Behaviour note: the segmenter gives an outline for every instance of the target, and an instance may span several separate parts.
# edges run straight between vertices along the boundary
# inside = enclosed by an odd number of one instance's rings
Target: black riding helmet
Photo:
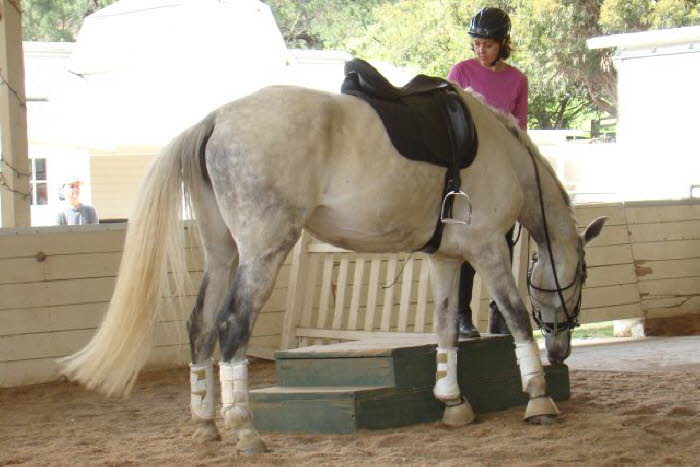
[[[487,7],[481,9],[473,16],[468,33],[473,37],[502,41],[508,38],[510,33],[511,23],[509,16],[506,12],[498,8]]]

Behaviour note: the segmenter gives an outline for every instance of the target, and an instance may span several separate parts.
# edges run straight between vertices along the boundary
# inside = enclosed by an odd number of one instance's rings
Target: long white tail
[[[168,282],[168,268],[173,272],[175,294],[181,295],[187,270],[183,249],[183,230],[180,220],[183,205],[189,198],[188,193],[197,193],[196,185],[202,181],[199,158],[214,127],[214,117],[212,113],[201,122],[182,133],[164,149],[149,170],[141,187],[133,213],[129,220],[123,254],[113,295],[106,315],[98,331],[82,350],[61,360],[63,374],[107,395],[128,395],[139,372],[148,357],[152,345],[154,330],[162,295]]]

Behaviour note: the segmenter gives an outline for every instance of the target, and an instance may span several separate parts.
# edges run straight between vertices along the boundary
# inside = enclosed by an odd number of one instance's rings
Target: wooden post
[[[292,251],[292,262],[287,293],[285,311],[281,341],[281,349],[286,349],[298,347],[296,331],[300,320],[304,297],[304,287],[307,265],[309,256],[308,247],[311,241],[311,237],[306,231],[302,231],[301,237]]]
[[[398,323],[398,332],[407,332],[408,317],[411,298],[411,292],[413,284],[413,278],[414,258],[410,255],[404,266],[402,281],[402,289],[401,293]]]
[[[397,254],[389,258],[387,265],[386,281],[382,314],[381,321],[380,330],[386,332],[390,331],[391,327],[391,319],[393,311],[394,300],[393,302],[394,293],[393,295],[394,288],[393,286],[395,278],[397,262]]]
[[[429,261],[426,255],[421,260],[421,270],[419,278],[416,309],[414,324],[414,332],[419,333],[425,332],[426,310],[427,306],[429,279]]]
[[[0,167],[0,202],[1,220],[0,227],[21,227],[30,226],[30,179],[31,175],[28,154],[26,111],[26,99],[24,85],[24,73],[20,2],[16,0],[0,0],[0,133],[2,141],[2,163]]]

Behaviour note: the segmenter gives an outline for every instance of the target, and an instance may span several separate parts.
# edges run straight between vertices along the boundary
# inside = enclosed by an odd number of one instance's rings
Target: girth
[[[447,194],[460,191],[461,183],[459,170],[470,166],[476,155],[478,144],[475,128],[469,111],[455,86],[442,78],[418,75],[403,87],[396,88],[370,64],[356,58],[346,63],[344,80],[340,91],[367,101],[377,113],[385,127],[393,145],[400,154],[408,159],[426,162],[446,168],[442,205],[433,236],[419,251],[433,253],[439,249],[444,226],[443,217],[451,217],[454,197]]]

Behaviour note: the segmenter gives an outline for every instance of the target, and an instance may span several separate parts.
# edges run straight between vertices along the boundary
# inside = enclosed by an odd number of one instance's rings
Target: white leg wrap
[[[235,427],[239,427],[246,422],[249,422],[251,417],[248,406],[248,360],[242,360],[242,361],[230,363],[220,363],[219,369],[221,385],[222,409],[222,414],[227,424],[231,424]]]
[[[538,346],[533,342],[515,343],[515,344],[515,351],[518,365],[519,365],[521,374],[523,391],[530,393],[529,389],[530,383],[540,376],[544,382],[544,373],[541,361]],[[537,396],[540,394],[529,394],[532,396]]]
[[[211,362],[203,365],[190,365],[191,401],[191,412],[194,417],[204,420],[213,420],[215,415],[214,397],[213,366]]]
[[[449,401],[457,399],[461,397],[457,379],[457,348],[443,348],[437,347],[437,361],[436,384],[434,389],[434,393],[437,398],[442,401]]]

